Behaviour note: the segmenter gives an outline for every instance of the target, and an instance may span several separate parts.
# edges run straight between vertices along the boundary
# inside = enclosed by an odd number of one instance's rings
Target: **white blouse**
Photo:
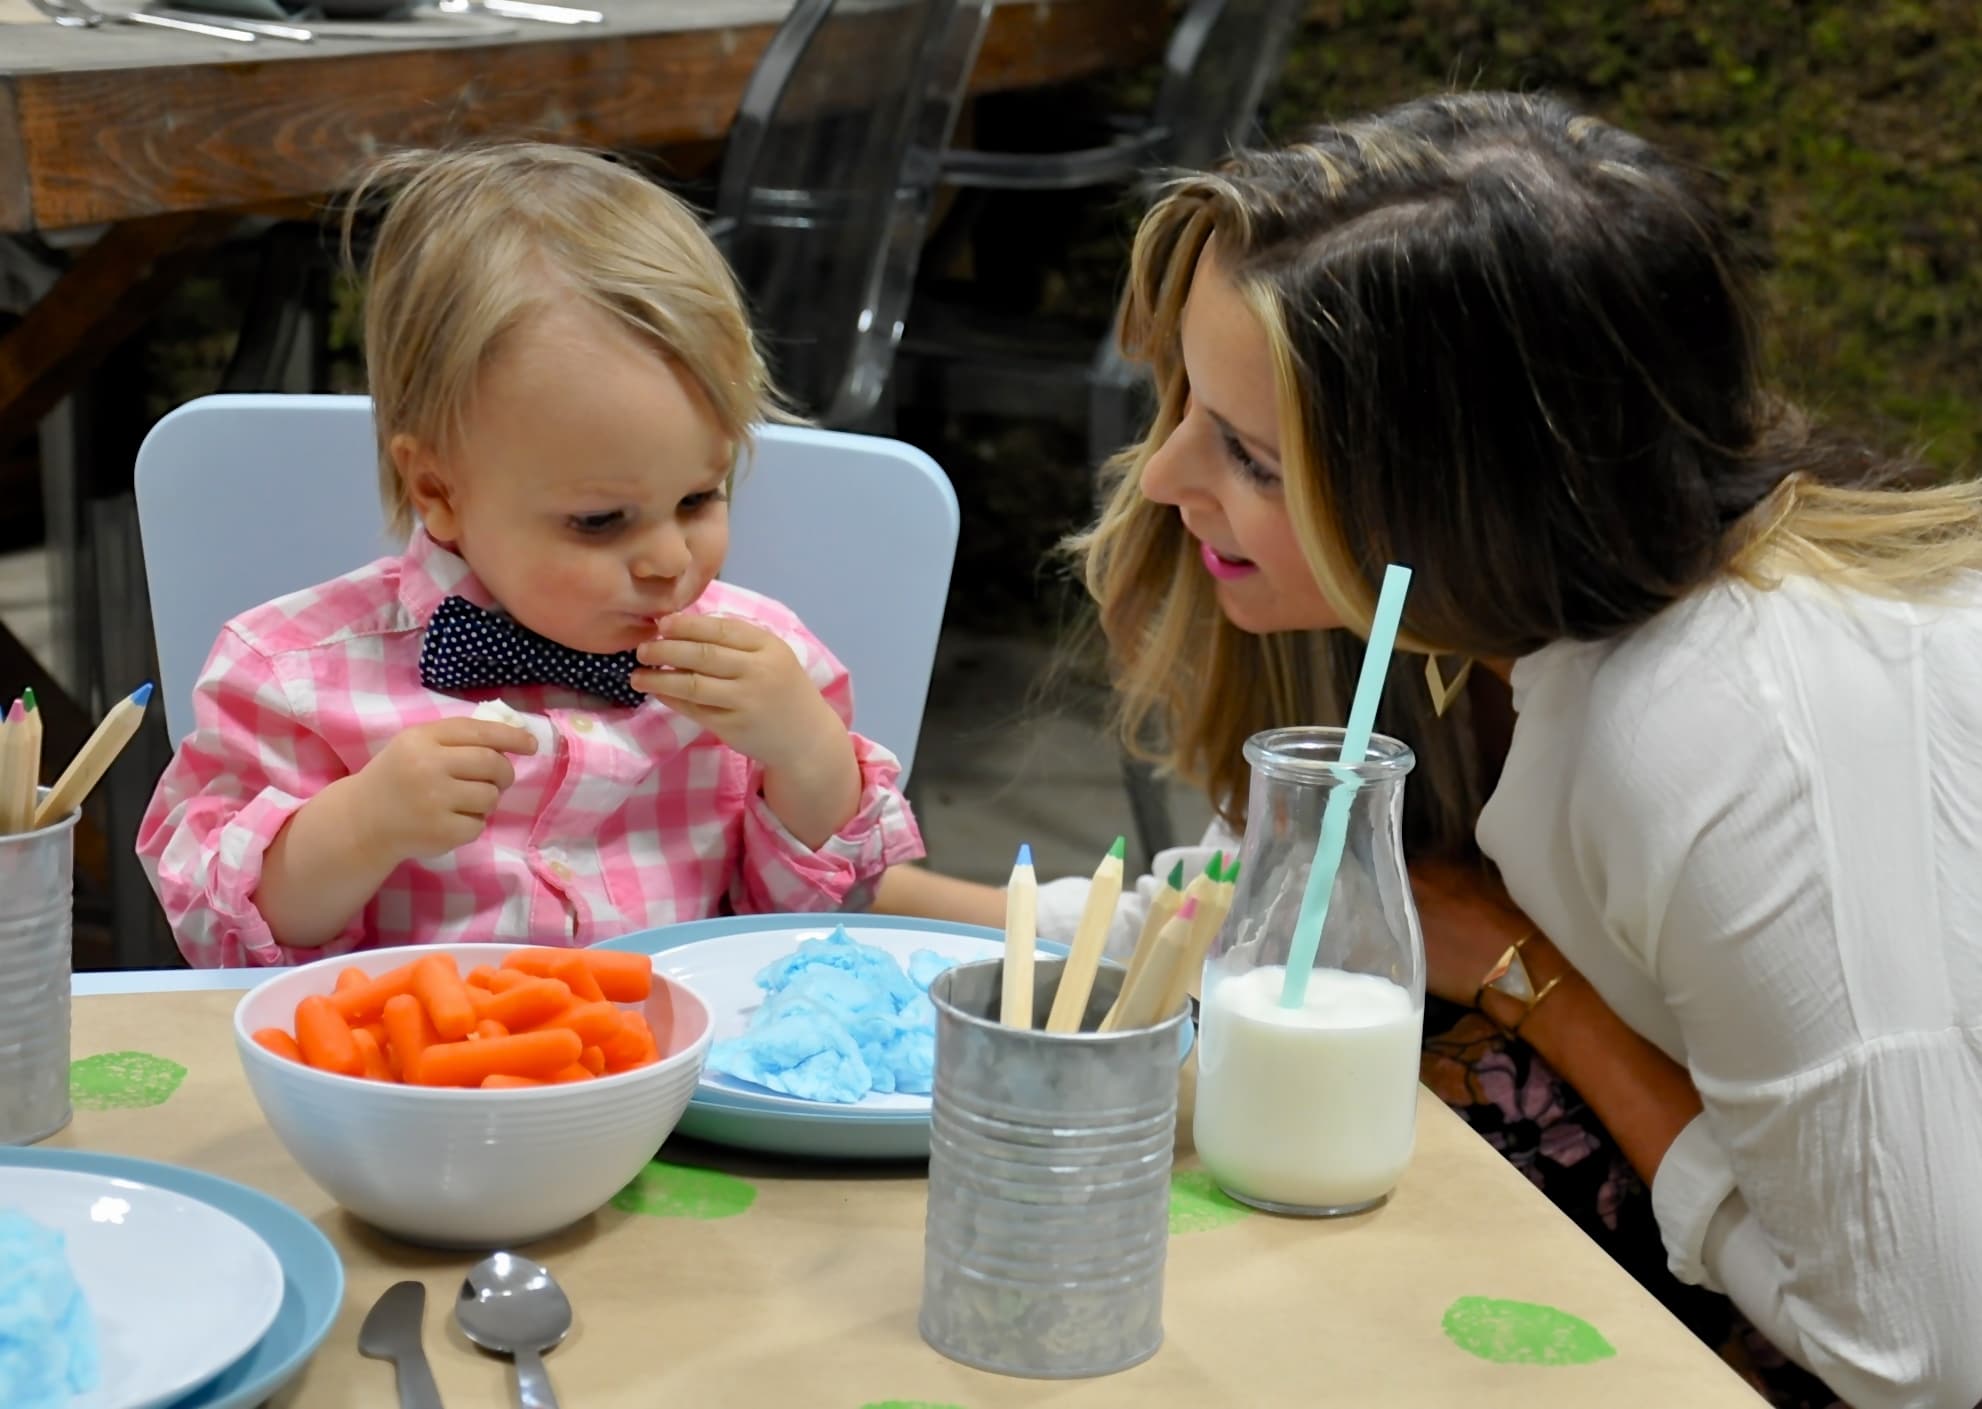
[[[1937,607],[1886,601],[1795,579],[1773,592],[1717,584],[1619,641],[1555,644],[1518,663],[1512,677],[1518,720],[1505,771],[1476,831],[1516,901],[1627,1023],[1689,1069],[1706,1106],[1665,1156],[1651,1194],[1674,1273],[1727,1293],[1771,1340],[1858,1409],[1969,1409],[1982,1399],[1982,582],[1965,586]]]

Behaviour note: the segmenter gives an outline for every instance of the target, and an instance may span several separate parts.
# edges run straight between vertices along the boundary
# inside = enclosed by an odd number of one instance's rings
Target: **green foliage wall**
[[[1737,217],[1765,256],[1773,367],[1782,385],[1831,420],[1891,445],[1911,445],[1948,471],[1982,471],[1982,5],[1975,0],[1877,0],[1877,4],[1776,0],[1317,0],[1299,37],[1271,117],[1277,133],[1447,87],[1546,89],[1656,140],[1723,175]]]

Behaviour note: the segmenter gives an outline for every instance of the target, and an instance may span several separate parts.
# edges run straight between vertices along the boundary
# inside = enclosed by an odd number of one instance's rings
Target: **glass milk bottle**
[[[1393,1190],[1412,1154],[1424,1003],[1424,945],[1401,849],[1403,785],[1416,760],[1397,740],[1374,735],[1361,765],[1339,765],[1342,729],[1304,726],[1258,733],[1244,747],[1252,772],[1239,886],[1232,909],[1203,973],[1194,1135],[1197,1152],[1222,1189],[1232,1197],[1268,1211],[1323,1216],[1353,1213],[1377,1204]],[[1329,796],[1347,788],[1346,836],[1313,968],[1300,1007],[1283,1006],[1287,963]]]

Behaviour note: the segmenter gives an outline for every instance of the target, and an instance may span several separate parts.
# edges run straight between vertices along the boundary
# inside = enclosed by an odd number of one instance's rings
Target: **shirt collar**
[[[460,596],[482,608],[497,609],[497,604],[464,560],[457,553],[433,540],[423,526],[416,526],[403,555],[399,586],[399,601],[412,617],[424,627],[443,600],[450,596]]]

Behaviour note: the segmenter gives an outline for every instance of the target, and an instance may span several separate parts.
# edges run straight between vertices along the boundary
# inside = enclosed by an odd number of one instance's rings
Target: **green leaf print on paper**
[[[742,1215],[753,1205],[758,1192],[755,1186],[741,1179],[712,1170],[676,1165],[655,1159],[645,1166],[626,1187],[612,1199],[612,1206],[621,1212],[654,1217],[676,1217],[707,1221]]]
[[[96,1055],[71,1062],[70,1091],[72,1104],[80,1110],[97,1111],[141,1109],[161,1105],[175,1094],[188,1072],[184,1066],[144,1052],[124,1051]]]
[[[1476,1296],[1457,1298],[1443,1314],[1443,1331],[1454,1344],[1471,1355],[1498,1364],[1554,1366],[1582,1365],[1616,1356],[1615,1349],[1594,1326],[1574,1315],[1546,1305]]]
[[[1173,1172],[1169,1210],[1169,1230],[1172,1235],[1209,1231],[1227,1226],[1250,1215],[1252,1211],[1223,1192],[1208,1173],[1200,1171]]]

